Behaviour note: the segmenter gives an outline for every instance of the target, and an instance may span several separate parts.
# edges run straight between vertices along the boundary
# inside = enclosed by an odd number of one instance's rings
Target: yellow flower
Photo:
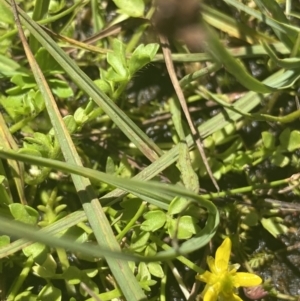
[[[206,271],[202,274],[196,276],[196,279],[206,283],[205,288],[201,295],[204,301],[216,301],[217,299],[221,301],[243,301],[240,297],[235,294],[237,288],[241,286],[248,287],[259,285],[263,280],[258,276],[250,273],[237,272],[238,267],[239,269],[239,264],[229,265],[229,262],[231,250],[231,240],[227,237],[223,242],[221,246],[217,249],[215,259],[209,255],[207,258],[207,262],[210,272]]]

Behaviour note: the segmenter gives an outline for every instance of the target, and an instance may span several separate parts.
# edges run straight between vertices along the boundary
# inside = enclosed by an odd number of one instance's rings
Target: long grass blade
[[[81,166],[82,163],[62,118],[50,89],[41,70],[37,64],[31,51],[26,41],[18,16],[16,4],[12,1],[12,5],[23,46],[32,70],[36,81],[43,96],[45,101],[45,105],[59,143],[66,161]],[[89,179],[73,174],[72,179],[82,203],[83,208],[91,225],[99,245],[105,246],[108,250],[115,251],[120,251],[120,247],[115,237],[104,212],[90,183]],[[145,295],[138,282],[126,262],[116,259],[107,258],[107,262],[113,274],[125,297],[130,300],[140,300],[145,299]],[[131,282],[128,285],[127,281]]]
[[[33,156],[20,154],[9,150],[0,149],[0,157],[7,159],[12,159],[36,165],[44,166],[57,169],[68,173],[72,173],[80,175],[95,181],[100,181],[134,194],[158,206],[165,208],[164,205],[170,204],[174,197],[178,196],[194,202],[200,206],[206,208],[208,212],[208,217],[205,227],[198,233],[196,237],[184,242],[178,249],[173,249],[166,251],[158,252],[159,258],[173,258],[181,254],[185,254],[196,250],[206,245],[215,233],[219,222],[219,216],[218,211],[214,204],[198,195],[186,190],[180,186],[170,185],[153,182],[145,182],[132,179],[125,179],[83,167],[62,162]]]

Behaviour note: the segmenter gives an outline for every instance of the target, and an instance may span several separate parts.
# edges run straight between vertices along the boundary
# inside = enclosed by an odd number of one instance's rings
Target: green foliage
[[[286,128],[281,134],[279,137],[281,147],[286,150],[290,152],[292,152],[300,148],[300,132],[296,130],[291,131],[289,128]]]
[[[67,98],[73,96],[73,91],[66,82],[57,78],[53,78],[53,75],[59,74],[63,72],[61,68],[53,58],[49,54],[45,49],[41,48],[37,53],[35,57],[42,71],[45,75],[49,81],[49,85],[52,89],[53,93],[57,96],[61,98]],[[28,92],[29,89],[34,89],[36,92],[37,88],[36,83],[34,77],[29,73],[24,74],[20,73],[16,73],[11,79],[11,82],[16,86],[5,91],[14,98]]]
[[[27,224],[34,225],[37,223],[39,215],[37,211],[33,208],[28,206],[16,203],[14,203],[9,205],[9,209],[11,214],[14,218],[16,220]]]
[[[144,214],[145,221],[141,225],[141,230],[148,232],[155,232],[161,228],[165,227],[170,237],[174,239],[189,239],[200,231],[200,227],[197,225],[198,221],[196,218],[190,216],[184,215],[177,218],[173,215],[181,214],[188,207],[188,203],[185,199],[175,198],[171,203],[167,212],[160,210],[156,210],[150,211]],[[144,236],[147,237],[147,235]]]
[[[27,247],[26,247],[22,250],[25,256],[27,257],[31,257],[38,263],[42,263],[46,260],[49,255],[47,254],[49,251],[49,249],[44,245],[40,243],[35,243],[31,245]]]
[[[63,199],[62,197],[58,197],[57,194],[57,189],[54,189],[51,193],[50,195],[45,191],[42,192],[41,196],[41,200],[43,204],[44,205],[39,205],[37,206],[38,210],[43,213],[43,216],[42,221],[39,221],[39,226],[44,227],[60,219],[66,215],[65,208],[66,210],[67,205],[65,204],[59,204]]]
[[[60,301],[62,300],[61,291],[57,288],[50,284],[49,284],[45,286],[44,286],[42,290],[39,293],[36,300],[39,301],[45,300],[46,301]]]
[[[5,5],[1,2],[0,3],[0,10],[2,13],[2,17],[1,21],[5,24],[6,22],[6,24],[10,24],[10,25],[14,24],[14,17],[10,9]]]
[[[15,20],[8,0],[0,0],[0,145],[0,222],[8,218],[13,227],[14,220],[32,226],[31,234],[39,228],[34,240],[24,234],[25,240],[15,240],[19,231],[6,235],[11,227],[3,227],[0,239],[0,272],[21,277],[3,283],[1,289],[6,300],[93,300],[90,290],[101,300],[150,300],[165,299],[171,270],[188,300],[192,284],[184,271],[202,272],[197,259],[191,263],[186,255],[211,242],[213,248],[224,235],[235,238],[233,253],[246,267],[259,268],[266,275],[275,255],[260,249],[252,254],[253,229],[263,228],[277,239],[295,230],[275,204],[265,204],[261,197],[288,198],[299,196],[300,134],[298,123],[300,114],[294,103],[299,95],[299,31],[295,12],[286,11],[275,1],[255,1],[256,7],[249,3],[233,0],[224,0],[220,10],[218,3],[201,4],[202,24],[184,24],[191,21],[170,2],[163,16],[178,16],[183,18],[175,21],[169,41],[176,72],[189,109],[202,141],[209,166],[221,189],[216,193],[210,184],[206,167],[194,144],[197,135],[192,134],[171,87],[159,47],[156,30],[152,29],[153,2],[141,0],[113,0],[113,5],[100,1],[75,1],[73,5],[66,1],[17,1],[25,12],[21,18],[34,58],[28,58],[17,34]],[[171,269],[163,262],[176,257],[183,266],[180,280],[175,266]],[[52,98],[41,77],[29,62],[36,61],[50,88]],[[104,260],[90,252],[93,248],[106,251]],[[66,244],[59,247],[53,243],[57,237]],[[195,42],[200,36],[203,43],[199,51]],[[36,285],[36,276],[44,285],[40,290]],[[161,185],[150,183],[151,179],[169,184]],[[53,36],[33,19],[54,32]],[[145,257],[151,257],[153,261],[138,261]],[[297,300],[290,294],[282,299]],[[221,223],[218,229],[219,216],[216,205],[221,214]],[[96,40],[85,40],[95,33]]]
[[[278,217],[272,217],[268,218],[262,218],[261,221],[262,224],[265,229],[275,237],[277,237],[288,232],[288,227],[283,224],[283,219]]]
[[[2,97],[0,100],[1,104],[5,109],[10,116],[14,121],[18,121],[23,117],[29,117],[27,116],[33,117],[39,114],[44,108],[44,102],[41,95],[40,91],[35,91],[31,89],[25,94],[13,95],[6,98]]]
[[[113,0],[116,5],[119,9],[119,12],[122,14],[129,15],[127,16],[134,17],[141,17],[143,16],[145,7],[144,0]]]
[[[100,71],[101,79],[96,80],[95,82],[99,88],[109,96],[114,99],[120,95],[128,83],[132,78],[136,72],[146,65],[151,62],[155,55],[157,51],[159,46],[156,44],[147,44],[149,45],[140,44],[134,51],[129,59],[126,56],[125,50],[125,46],[119,39],[113,39],[112,52],[108,52],[107,57],[107,61],[110,67],[106,70],[101,68]]]
[[[7,178],[2,175],[0,175],[0,203],[3,207],[12,203],[12,201],[6,189],[5,185],[7,182]]]
[[[145,220],[142,224],[141,227],[142,230],[149,232],[154,232],[161,228],[165,225],[167,219],[166,215],[163,211],[159,210],[148,211],[144,216]]]
[[[0,247],[3,247],[9,244],[10,242],[10,237],[6,235],[1,235],[0,238]]]

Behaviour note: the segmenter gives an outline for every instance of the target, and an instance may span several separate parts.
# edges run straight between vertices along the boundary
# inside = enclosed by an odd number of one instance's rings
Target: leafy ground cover
[[[300,70],[299,4],[291,1],[258,0],[241,2],[236,0],[210,1],[181,1],[173,0],[152,2],[147,0],[17,1],[0,0],[0,224],[0,291],[2,300],[199,300],[205,284],[196,280],[206,280],[205,300],[215,300],[208,292],[214,275],[222,275],[214,284],[222,299],[237,294],[244,299],[299,300],[299,176],[300,114],[298,97]],[[249,273],[260,275],[264,282],[259,286],[255,275],[248,283],[256,286],[233,291],[234,287],[246,285]],[[240,265],[239,273],[235,271],[238,265],[227,266],[229,258]],[[220,262],[223,252],[226,265]]]

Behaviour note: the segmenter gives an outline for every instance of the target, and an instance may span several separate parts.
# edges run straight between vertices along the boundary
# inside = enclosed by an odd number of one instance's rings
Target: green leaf
[[[121,75],[116,72],[112,69],[109,69],[106,76],[106,79],[113,82],[120,82],[127,81],[128,79],[128,77],[123,75]]]
[[[106,173],[114,175],[112,174],[115,174],[115,165],[113,159],[109,156],[108,155],[106,162],[106,164],[105,169]]]
[[[77,124],[74,117],[72,115],[68,115],[63,118],[63,119],[67,128],[69,133],[71,134],[75,132],[77,128]]]
[[[142,0],[113,0],[113,1],[120,10],[120,12],[129,16],[134,17],[142,17],[144,13],[145,7],[144,1]]]
[[[145,231],[149,231],[153,232],[163,227],[166,221],[166,215],[163,211],[159,210],[152,210],[154,211],[150,211],[144,214],[144,218],[147,220],[143,222],[141,226],[141,230]]]
[[[14,300],[15,301],[35,301],[37,300],[37,296],[31,293],[30,288],[28,290],[21,292],[23,293],[18,294]]]
[[[1,235],[0,238],[0,248],[5,246],[9,244],[10,242],[10,237],[6,235]]]
[[[178,223],[177,219],[175,219],[171,218],[167,220],[167,227],[168,233],[170,237],[171,238],[173,239],[178,237]]]
[[[164,277],[164,273],[160,263],[154,262],[152,262],[147,264],[149,271],[151,274],[152,275],[159,278],[163,278]]]
[[[127,68],[125,54],[125,47],[123,43],[117,39],[114,39],[113,44],[113,52],[109,52],[107,55],[107,60],[111,67],[113,68],[114,72],[108,71],[107,75],[107,79],[116,81],[120,81],[128,79],[129,75]]]
[[[144,289],[146,291],[150,292],[151,290],[150,286],[153,286],[158,282],[152,279],[151,279],[149,280],[140,281],[139,284],[143,290]]]
[[[66,204],[61,204],[63,205],[58,205],[57,208],[56,206],[54,211],[56,215],[57,214],[56,218],[54,219],[57,220],[59,216],[59,218],[60,218],[64,216],[66,214],[62,212],[64,211],[64,209],[68,207]]]
[[[21,154],[25,154],[34,156],[38,157],[42,157],[42,155],[39,151],[35,149],[30,147],[25,147],[27,148],[23,148],[19,150],[20,155]]]
[[[24,140],[24,149],[32,150],[37,151],[44,157],[51,157],[51,154],[53,150],[52,139],[51,135],[46,135],[42,133],[36,132],[35,132],[33,136],[34,137],[25,137]]]
[[[199,226],[197,224],[198,220],[197,219],[190,216],[184,216],[180,217],[179,222],[175,219],[170,219],[168,225],[168,231],[171,238],[183,239],[187,239],[191,238],[193,234],[199,233],[201,230]]]
[[[51,88],[54,94],[59,97],[65,99],[73,96],[73,91],[68,83],[62,80],[56,79],[49,79],[49,85]]]
[[[120,204],[122,208],[124,208],[123,212],[122,210],[122,217],[121,217],[123,221],[127,221],[131,220],[140,207],[143,201],[137,198],[123,198],[125,199]]]
[[[159,50],[159,45],[157,44],[149,44],[145,46],[144,44],[140,44],[134,51],[131,57],[128,62],[129,70],[131,76],[137,71],[143,67],[147,64],[151,62],[157,52],[158,48]]]
[[[18,74],[22,73],[23,75],[27,73],[27,70],[22,68],[21,67],[16,61],[8,57],[1,54],[0,55],[0,78],[5,77],[10,78]],[[1,6],[1,1],[0,4]],[[1,7],[0,10],[1,12]]]
[[[64,279],[68,281],[69,284],[73,284],[75,285],[80,283],[82,279],[83,275],[83,272],[79,270],[76,266],[69,266],[63,273],[63,275]]]
[[[33,208],[29,206],[17,203],[14,203],[9,205],[9,209],[11,213],[15,220],[28,224],[32,225],[36,225],[38,221],[39,215],[37,211]]]
[[[57,266],[56,262],[51,254],[48,253],[46,259],[43,263],[42,265],[37,265],[33,267],[34,274],[42,278],[49,279],[54,277],[56,272]]]
[[[261,222],[264,228],[276,238],[280,235],[288,233],[288,227],[286,227],[283,223],[282,224],[283,220],[276,217],[273,217],[269,218],[263,218],[262,217]]]
[[[9,96],[6,98],[0,98],[0,102],[8,113],[14,120],[18,120],[21,117],[27,117],[28,115],[33,116],[31,115],[36,115],[42,111],[45,107],[44,101],[40,92],[32,89],[23,94]],[[23,91],[18,91],[23,93]]]
[[[98,79],[93,82],[100,88],[100,90],[109,96],[111,96],[113,92],[113,88],[110,82],[107,81],[103,79]],[[108,72],[103,73],[106,74],[103,76],[102,74],[102,78],[106,77],[107,73]]]
[[[11,82],[15,84],[16,85],[22,89],[20,90],[26,90],[31,88],[36,87],[36,83],[34,78],[31,76],[29,76],[21,74],[17,73],[19,74],[17,74],[11,78]]]
[[[197,224],[198,220],[197,219],[190,216],[182,216],[179,221],[178,238],[179,239],[187,239],[191,237],[191,236],[200,232],[201,230],[201,229]]]
[[[87,123],[88,117],[85,111],[82,107],[80,107],[75,111],[74,115],[74,119],[76,123],[77,124],[81,125],[85,123],[86,121]]]
[[[291,132],[289,127],[285,128],[281,134],[280,133],[279,139],[281,147],[285,150],[289,149],[288,148],[288,146],[290,139]]]
[[[52,284],[46,284],[48,285],[44,286],[38,295],[37,299],[35,300],[40,301],[60,301],[62,300],[61,291],[57,288],[52,285]]]
[[[146,257],[147,256],[154,256],[157,252],[157,246],[156,244],[152,242],[153,243],[149,243],[146,248],[144,253]]]
[[[88,239],[88,235],[82,228],[78,227],[71,227],[61,235],[61,238],[73,237],[74,238],[74,242],[77,241],[75,242],[83,243],[87,241]]]
[[[187,206],[189,203],[186,199],[178,197],[175,197],[170,204],[168,210],[168,214],[173,215],[181,213],[184,209],[187,209]]]
[[[294,130],[291,132],[289,128],[286,128],[281,134],[279,138],[281,146],[291,152],[295,151],[295,150],[300,148],[300,133],[298,130]]]
[[[83,271],[83,276],[81,280],[81,282],[85,283],[87,286],[93,293],[97,294],[99,293],[99,289],[97,284],[90,279]],[[88,297],[89,295],[89,294],[86,289],[84,289],[81,285],[79,288],[80,294],[84,296],[84,297]]]
[[[252,161],[250,156],[247,154],[243,152],[242,153],[237,155],[234,159],[234,163],[233,161],[234,168],[240,171],[243,171],[246,165],[251,164]]]
[[[150,272],[149,272],[147,264],[143,262],[140,262],[138,265],[138,271],[137,278],[139,281],[150,280],[151,278]]]
[[[56,14],[60,12],[66,5],[66,0],[60,0],[58,1],[50,1],[49,9],[49,13],[52,14]]]
[[[262,133],[262,140],[265,147],[266,148],[271,150],[274,149],[275,145],[275,139],[274,135],[266,131],[265,131],[263,132]]]
[[[97,268],[92,268],[94,269],[86,269],[82,271],[87,275],[87,277],[91,278],[95,277],[98,273],[99,272]]]
[[[130,249],[136,252],[140,252],[144,250],[150,237],[150,232],[140,231],[142,232],[135,232],[133,233],[131,242]]]
[[[213,132],[212,135],[214,142],[215,145],[221,145],[230,141],[235,138],[235,135],[232,134],[235,132],[235,128],[234,124],[230,123],[229,123],[221,129]]]
[[[4,23],[14,25],[15,23],[14,17],[12,11],[5,5],[0,1],[0,5],[1,19],[1,23]]]
[[[41,112],[45,107],[45,103],[41,93],[38,89],[38,91],[31,90],[28,94],[32,94],[32,97],[34,100],[33,104],[36,111],[35,113],[37,114]]]
[[[44,75],[53,74],[55,75],[64,72],[60,65],[54,59],[45,48],[39,48],[35,56],[36,60]]]
[[[49,250],[44,244],[39,243],[35,243],[27,247],[23,248],[23,250],[22,250],[25,256],[28,257],[32,256],[36,262],[42,265],[45,261],[47,258]]]
[[[289,159],[288,157],[283,155],[280,150],[276,150],[272,157],[271,158],[271,163],[277,166],[282,167],[283,167],[289,164]]]

